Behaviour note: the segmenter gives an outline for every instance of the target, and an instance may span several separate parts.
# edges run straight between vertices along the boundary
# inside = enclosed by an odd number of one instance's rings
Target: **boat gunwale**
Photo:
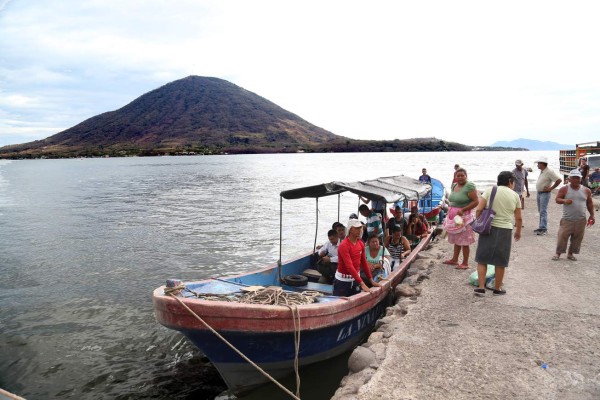
[[[214,300],[205,300],[192,297],[178,298],[212,326],[227,330],[246,330],[243,325],[252,321],[261,321],[261,329],[267,331],[293,331],[293,325],[290,316],[290,308],[283,305],[252,304]],[[423,249],[431,240],[432,232],[403,260],[399,267],[386,279],[382,283],[382,288],[374,288],[371,293],[363,292],[350,297],[341,297],[337,300],[320,303],[314,303],[297,306],[300,317],[303,322],[303,329],[318,329],[331,323],[330,317],[335,316],[336,322],[343,322],[372,307],[386,297],[400,281],[405,272]],[[165,286],[161,286],[153,291],[153,300],[156,318],[160,323],[177,330],[192,329],[205,329],[176,299],[164,294]],[[259,272],[274,267],[270,266],[259,270]],[[166,320],[177,320],[177,323],[170,323]],[[241,277],[255,272],[236,275]],[[194,282],[209,282],[209,279]],[[183,324],[187,320],[190,324]],[[228,325],[227,321],[233,322]]]

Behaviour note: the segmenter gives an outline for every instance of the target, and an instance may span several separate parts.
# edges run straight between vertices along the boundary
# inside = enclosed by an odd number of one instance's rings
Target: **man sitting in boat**
[[[335,229],[328,230],[328,240],[320,249],[318,253],[319,257],[319,261],[317,263],[317,269],[326,280],[331,284],[338,266],[338,246],[339,240],[338,233]],[[340,223],[338,227],[341,225],[343,227]]]
[[[364,205],[371,204],[370,210],[378,214],[383,218],[386,214],[386,213],[385,209],[386,205],[385,201],[375,200],[372,201],[361,196],[358,197],[366,204]]]
[[[366,204],[362,204],[359,208],[359,213],[367,219],[367,237],[373,234],[378,236],[382,244],[383,242],[383,232],[380,214],[377,213],[370,209]]]
[[[338,234],[338,244],[342,242],[341,241],[345,239],[346,235],[346,227],[342,224],[338,222],[338,224],[335,228]]]
[[[360,270],[364,271],[366,278],[372,286],[382,286],[374,281],[368,264],[366,258],[365,245],[360,239],[362,232],[362,223],[357,219],[350,219],[348,223],[348,235],[338,247],[338,266],[333,284],[333,296],[351,296],[358,293],[362,290],[368,292],[370,289],[360,277]]]

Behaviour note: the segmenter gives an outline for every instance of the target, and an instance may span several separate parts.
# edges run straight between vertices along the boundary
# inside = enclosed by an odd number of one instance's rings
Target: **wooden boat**
[[[381,283],[383,287],[371,289],[371,293],[363,292],[350,297],[337,297],[332,295],[332,285],[292,279],[302,276],[303,271],[312,268],[312,253],[281,263],[281,244],[279,261],[263,269],[235,276],[183,283],[185,290],[177,291],[176,297],[165,294],[165,286],[158,287],[152,295],[156,319],[165,326],[181,332],[200,348],[216,367],[232,392],[241,393],[267,382],[267,378],[225,343],[224,339],[274,378],[279,378],[294,372],[295,359],[300,367],[336,356],[357,346],[372,329],[376,321],[390,302],[394,287],[402,280],[409,265],[428,242],[428,237]],[[373,200],[384,200],[388,203],[406,200],[418,200],[430,192],[432,186],[404,176],[398,176],[353,183],[334,182],[281,192],[281,199],[315,198],[317,203],[319,198],[348,191]],[[308,291],[320,294],[313,303],[293,306],[262,304],[249,304],[238,302],[244,290],[257,285],[280,288],[281,293],[298,293]],[[200,318],[216,332],[208,329],[198,318]]]

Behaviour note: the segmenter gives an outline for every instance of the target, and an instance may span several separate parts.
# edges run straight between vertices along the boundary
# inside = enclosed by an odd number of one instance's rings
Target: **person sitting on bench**
[[[404,257],[405,258],[411,251],[411,246],[409,240],[403,235],[401,226],[394,226],[392,230],[392,234],[391,238],[387,247],[390,253],[392,261],[391,264],[391,271],[393,271],[395,267],[398,267]]]
[[[332,283],[338,264],[338,245],[340,241],[337,230],[332,229],[328,231],[328,240],[318,251],[319,259],[317,262],[317,269],[327,281],[327,283]]]

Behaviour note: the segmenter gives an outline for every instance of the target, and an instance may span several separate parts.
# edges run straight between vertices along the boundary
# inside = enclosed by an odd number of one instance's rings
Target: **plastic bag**
[[[485,286],[492,287],[495,280],[495,266],[488,263],[487,267],[486,278],[486,282]],[[474,272],[470,274],[469,279],[469,284],[475,286],[479,286],[478,279],[478,273],[476,269]]]

